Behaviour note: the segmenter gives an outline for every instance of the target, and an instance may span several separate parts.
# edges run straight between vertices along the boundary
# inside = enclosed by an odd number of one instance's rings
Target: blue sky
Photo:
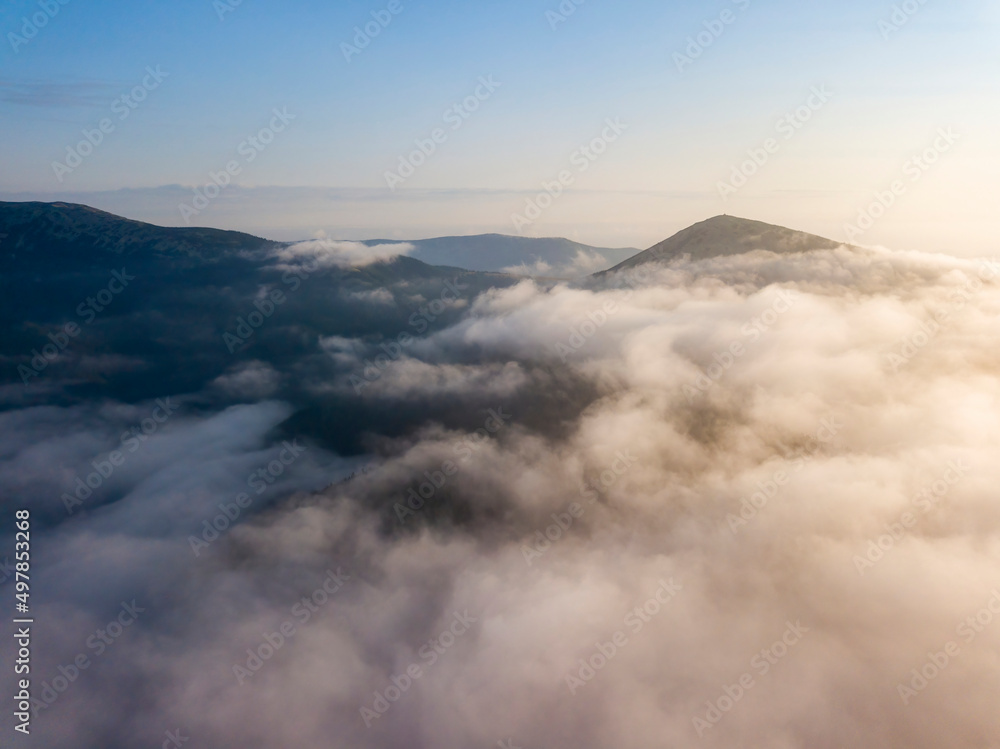
[[[844,239],[847,226],[900,176],[909,160],[931,148],[941,127],[960,136],[856,242],[980,255],[991,251],[1000,119],[998,4],[971,0],[907,0],[913,14],[894,32],[878,26],[892,17],[893,3],[852,0],[820,4],[751,0],[693,3],[587,0],[552,28],[559,1],[468,2],[399,0],[399,11],[362,52],[347,61],[340,45],[391,3],[245,0],[221,18],[213,0],[180,0],[170,3],[52,0],[46,24],[26,43],[18,41],[24,18],[45,13],[38,1],[0,0],[0,199],[72,199],[159,224],[185,225],[178,206],[235,158],[241,170],[191,223],[249,230],[269,236],[413,237],[486,231],[517,233],[512,217],[565,169],[574,180],[530,225],[519,228],[524,234],[569,236],[596,244],[646,246],[694,221],[726,211]],[[60,183],[52,167],[105,117],[114,128]],[[390,190],[385,176],[437,127],[445,138],[405,182]],[[734,192],[721,197],[720,184],[771,136],[780,147]],[[602,135],[609,117],[628,127],[582,172],[570,161],[577,148]],[[238,147],[272,121],[275,107],[295,117],[249,164]],[[814,86],[832,93],[787,140],[776,132],[778,119],[806,103]],[[725,12],[732,22],[681,72],[673,57]],[[501,84],[453,131],[444,113],[477,90],[481,76]],[[137,86],[157,67],[168,76],[122,119],[114,101]]]

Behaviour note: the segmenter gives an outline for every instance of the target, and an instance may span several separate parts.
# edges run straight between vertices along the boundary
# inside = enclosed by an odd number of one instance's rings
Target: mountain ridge
[[[822,249],[833,249],[844,244],[823,237],[777,225],[723,214],[695,223],[651,247],[596,275],[601,275],[631,268],[650,262],[667,262],[687,254],[694,260],[738,254],[759,250],[785,254]]]
[[[668,262],[685,254],[696,260],[762,250],[783,254],[838,247],[843,243],[769,223],[722,214],[694,224],[641,252],[632,248],[600,248],[560,237],[536,238],[490,233],[411,240],[370,239],[361,241],[361,245],[410,244],[415,248],[407,257],[430,266],[454,268],[477,272],[530,276],[547,280],[600,276],[651,262]],[[123,217],[82,204],[32,201],[28,202],[0,202],[0,259],[6,272],[42,272],[55,266],[56,272],[70,272],[103,261],[104,253],[134,259],[158,257],[180,267],[224,262],[293,245],[237,231],[200,227],[164,227]]]
[[[30,252],[43,248],[48,253],[47,260],[58,259],[70,265],[78,264],[86,253],[100,251],[124,257],[137,253],[152,254],[166,253],[176,257],[210,261],[222,255],[241,250],[260,250],[281,243],[241,232],[203,227],[164,227],[127,218],[82,204],[59,202],[30,201],[26,202],[0,202],[0,255],[5,261],[20,249]]]
[[[633,256],[640,251],[636,248],[610,248],[593,246],[560,237],[526,237],[496,233],[484,233],[471,235],[456,235],[405,241],[416,248],[409,256],[430,264],[461,267],[471,270],[489,272],[503,272],[518,275],[573,278],[586,276],[596,271],[604,270]],[[397,243],[401,241],[375,239],[363,241],[367,245]]]
[[[15,202],[0,201],[0,261],[7,272],[40,272],[53,263],[61,272],[76,271],[105,260],[106,254],[135,262],[157,256],[179,266],[224,262],[240,256],[295,245],[238,231],[203,227],[166,227],[121,216],[80,203],[31,201]],[[582,277],[609,267],[639,252],[636,248],[600,248],[558,237],[538,238],[489,233],[476,235],[438,237],[419,240],[361,239],[363,245],[410,244],[416,249],[407,256],[428,265],[490,273],[569,278]]]

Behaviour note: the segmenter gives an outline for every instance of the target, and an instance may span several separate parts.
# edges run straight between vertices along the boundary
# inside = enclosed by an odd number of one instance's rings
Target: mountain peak
[[[616,271],[650,262],[666,262],[686,254],[695,260],[719,256],[740,254],[756,250],[762,250],[783,254],[838,247],[841,243],[815,235],[759,221],[724,214],[696,223],[611,269]]]
[[[44,268],[47,264],[60,263],[66,268],[88,265],[109,254],[125,257],[141,257],[164,253],[179,259],[190,258],[212,259],[246,250],[260,249],[275,244],[269,240],[239,232],[197,227],[162,227],[121,217],[87,205],[63,202],[0,202],[0,235],[4,235],[4,251],[2,257],[5,271],[24,270],[30,265]]]

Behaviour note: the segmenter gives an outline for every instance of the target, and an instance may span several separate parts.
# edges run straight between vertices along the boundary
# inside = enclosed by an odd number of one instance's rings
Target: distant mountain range
[[[534,238],[492,234],[469,236],[455,236],[409,241],[416,249],[409,256],[432,265],[459,267],[470,270],[501,272],[516,275],[565,279],[577,278],[610,268],[639,252],[636,248],[599,248],[560,238]],[[391,240],[369,240],[368,245],[391,243]]]
[[[129,220],[84,206],[61,203],[0,203],[0,406],[106,396],[128,401],[201,390],[228,371],[265,366],[287,375],[301,366],[317,377],[334,380],[338,375],[336,358],[324,353],[322,340],[339,337],[367,341],[373,348],[404,333],[420,337],[457,321],[478,293],[518,283],[516,276],[434,266],[405,256],[356,267],[324,263],[320,257],[282,254],[290,245],[232,231],[164,228]],[[306,403],[296,376],[285,376],[279,394],[291,402]],[[57,345],[59,356],[43,362],[39,354]],[[76,325],[77,334],[66,340],[66,325]],[[277,291],[282,302],[271,301]]]
[[[695,224],[642,252],[633,248],[600,248],[561,238],[536,238],[491,234],[445,237],[408,241],[376,239],[362,241],[366,246],[405,244],[413,246],[407,257],[428,265],[483,272],[554,279],[573,279],[607,271],[617,271],[650,262],[666,262],[686,255],[695,260],[762,250],[780,254],[838,247],[839,243],[822,237],[758,221],[722,215]],[[176,268],[215,264],[238,257],[263,256],[295,243],[274,241],[240,232],[205,228],[167,228],[132,220],[79,204],[30,202],[18,203],[0,202],[0,265],[6,273],[41,271],[62,274],[87,268],[111,255],[140,258],[143,262],[155,258]]]
[[[325,258],[323,243],[281,243],[243,233],[201,228],[161,228],[72,203],[0,203],[0,409],[37,404],[80,403],[103,397],[131,403],[175,393],[198,393],[212,408],[266,395],[295,405],[298,410],[290,423],[296,433],[311,435],[344,455],[363,452],[364,425],[379,419],[382,434],[403,433],[417,423],[407,409],[385,409],[334,383],[365,376],[377,359],[401,357],[400,340],[419,341],[463,319],[480,293],[517,284],[523,276],[578,277],[618,262],[612,271],[650,262],[668,262],[689,254],[695,260],[756,250],[784,253],[836,247],[837,242],[759,222],[722,216],[692,226],[644,252],[595,248],[562,239],[535,239],[489,235],[418,240],[411,256],[396,256],[358,266]],[[447,423],[460,427],[473,411],[457,401]],[[586,389],[566,370],[550,373],[567,388]],[[477,360],[459,363],[505,367],[507,361]],[[599,284],[606,271],[591,276],[588,285]],[[419,344],[405,354],[418,357]]]
[[[92,259],[91,253],[96,251],[128,256],[137,253],[169,256],[178,265],[202,262],[215,262],[235,252],[257,251],[293,244],[274,241],[239,232],[205,228],[167,228],[132,220],[80,204],[30,202],[18,203],[0,202],[0,249],[6,270],[25,269],[32,256],[44,257],[45,267],[66,271]],[[594,247],[561,238],[534,238],[487,234],[405,241],[416,249],[407,256],[430,265],[461,268],[466,270],[563,279],[579,278],[611,267],[640,251],[634,248],[614,249]],[[368,246],[402,244],[400,240],[373,239],[362,242]]]

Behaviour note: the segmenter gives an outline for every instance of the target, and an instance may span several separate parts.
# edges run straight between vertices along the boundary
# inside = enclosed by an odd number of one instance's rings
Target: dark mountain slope
[[[694,261],[712,257],[739,254],[756,250],[763,250],[781,254],[836,248],[840,243],[818,236],[758,221],[723,215],[697,223],[612,268],[609,273],[651,262],[665,262],[688,254]]]
[[[122,258],[161,256],[170,256],[180,261],[189,258],[205,262],[215,261],[241,251],[260,250],[276,244],[268,240],[239,232],[205,228],[167,228],[127,219],[80,204],[30,202],[20,203],[0,202],[0,256],[3,270],[7,272],[45,270],[68,271],[83,264],[97,261],[107,255],[116,255]]]

